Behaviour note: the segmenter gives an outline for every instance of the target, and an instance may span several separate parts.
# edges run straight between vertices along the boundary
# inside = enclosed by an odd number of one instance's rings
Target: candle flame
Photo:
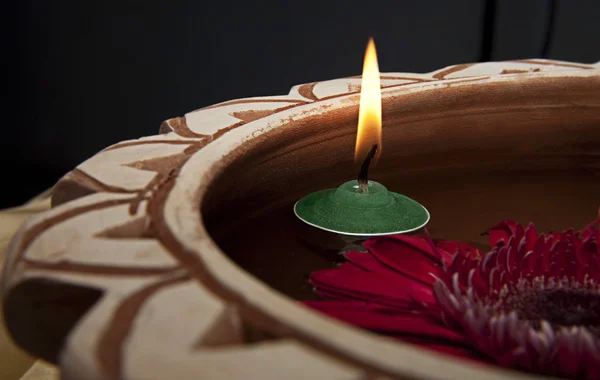
[[[382,116],[380,77],[376,51],[374,41],[370,37],[365,54],[361,87],[358,126],[354,158],[356,162],[362,162],[366,157],[370,149],[377,143],[378,148],[375,156],[373,159],[373,165],[377,162],[382,150],[381,138]]]

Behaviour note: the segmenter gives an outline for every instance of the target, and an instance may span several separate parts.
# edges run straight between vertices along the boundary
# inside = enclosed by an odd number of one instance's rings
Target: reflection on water
[[[487,176],[451,177],[433,177],[408,180],[404,178],[385,177],[375,178],[392,190],[398,191],[415,199],[428,208],[431,213],[431,221],[427,228],[434,238],[466,241],[487,250],[487,239],[480,234],[500,220],[510,218],[522,223],[535,222],[539,231],[560,230],[571,227],[580,228],[596,217],[600,203],[600,178],[588,172],[514,173],[507,174],[491,173]],[[305,194],[290,194],[273,207],[267,208],[227,231],[211,231],[210,221],[206,225],[219,246],[239,265],[277,290],[297,299],[307,299],[316,298],[306,280],[312,271],[333,266],[343,260],[339,253],[347,243],[338,236],[306,225],[295,218],[292,208],[296,200]],[[242,215],[256,209],[255,205],[251,210],[238,210]]]

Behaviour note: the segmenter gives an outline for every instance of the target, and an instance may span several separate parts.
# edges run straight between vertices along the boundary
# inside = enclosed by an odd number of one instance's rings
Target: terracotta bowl
[[[465,362],[355,328],[303,307],[296,300],[314,297],[305,277],[313,270],[333,265],[340,242],[331,234],[317,232],[293,218],[292,203],[309,192],[335,186],[355,177],[357,170],[352,161],[358,111],[360,76],[295,86],[288,95],[236,100],[214,105],[163,122],[158,135],[119,143],[103,150],[66,175],[54,188],[53,209],[29,220],[12,241],[3,282],[4,315],[15,342],[34,355],[60,365],[64,379],[161,379],[174,378],[279,379],[283,378],[344,379],[424,378],[429,379],[492,379],[535,378],[531,375]],[[540,230],[580,227],[595,217],[599,204],[600,66],[541,60],[458,65],[427,74],[382,74],[383,112],[383,151],[378,165],[371,170],[373,179],[424,204],[431,213],[430,232],[435,236],[486,245],[479,233],[502,218],[514,218],[521,222],[535,221]]]

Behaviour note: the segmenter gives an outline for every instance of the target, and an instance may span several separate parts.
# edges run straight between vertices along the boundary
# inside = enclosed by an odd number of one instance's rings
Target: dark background
[[[3,182],[0,207],[15,206],[49,187],[65,173],[104,147],[119,141],[157,133],[159,124],[164,120],[210,104],[242,97],[284,94],[295,84],[360,74],[365,45],[369,36],[376,38],[381,72],[427,72],[448,65],[467,62],[542,57],[588,63],[600,61],[600,35],[597,25],[600,15],[600,0],[564,0],[423,0],[217,1],[39,1],[17,0],[3,6],[3,70],[5,81],[4,119],[1,155]]]

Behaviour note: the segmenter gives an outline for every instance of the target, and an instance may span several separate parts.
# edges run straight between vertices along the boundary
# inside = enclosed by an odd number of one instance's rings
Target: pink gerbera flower
[[[578,232],[572,230],[538,235],[532,223],[526,228],[511,221],[503,221],[489,230],[491,251],[485,254],[469,244],[450,241],[433,241],[427,236],[413,236],[397,235],[373,238],[364,243],[367,252],[350,251],[344,255],[347,260],[336,268],[315,271],[310,280],[319,294],[336,300],[305,301],[307,305],[346,322],[436,350],[476,360],[492,362],[507,367],[556,376],[586,379],[600,379],[600,248],[595,223]]]

